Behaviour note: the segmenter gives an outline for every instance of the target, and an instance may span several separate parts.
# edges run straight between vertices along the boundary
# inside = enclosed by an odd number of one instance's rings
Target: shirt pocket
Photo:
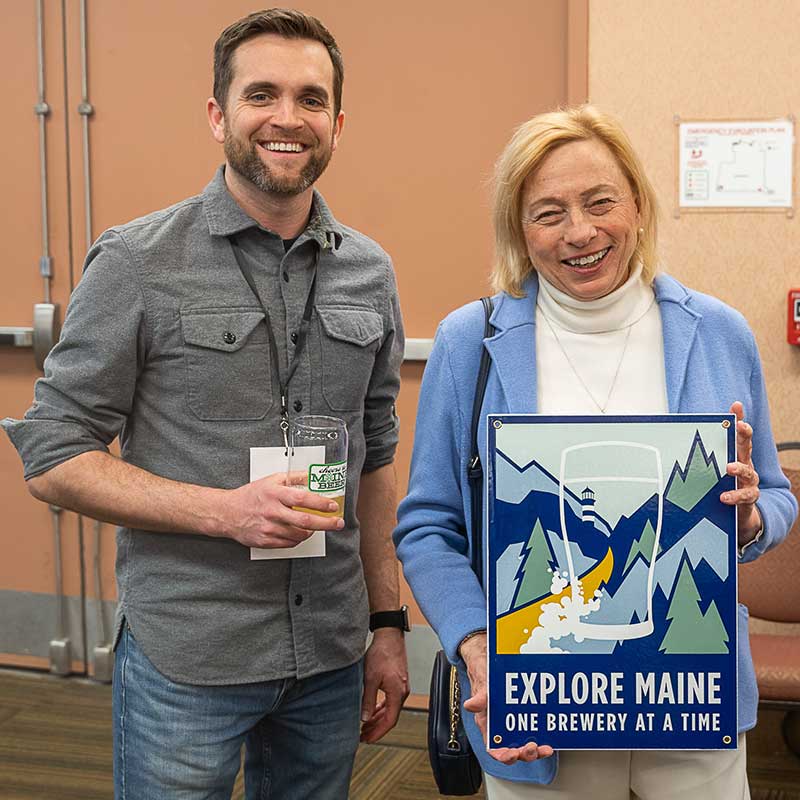
[[[206,309],[180,311],[187,385],[187,403],[197,417],[204,420],[255,420],[264,418],[273,403],[270,357],[263,312],[254,310]]]
[[[319,323],[322,355],[323,395],[327,405],[333,411],[356,411],[362,409],[372,373],[376,355],[383,337],[383,322],[380,314],[369,309],[336,307],[332,306],[315,306]]]

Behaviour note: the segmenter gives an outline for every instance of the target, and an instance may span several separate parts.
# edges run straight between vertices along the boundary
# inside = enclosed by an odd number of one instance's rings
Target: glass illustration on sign
[[[636,424],[615,430],[594,425],[551,426],[508,425],[497,432],[495,520],[492,546],[496,589],[494,597],[497,653],[548,653],[611,654],[628,642],[650,642],[645,650],[668,654],[729,653],[730,635],[719,614],[731,570],[719,496],[726,480],[726,431],[718,422],[665,426],[654,432],[650,426]]]
[[[568,613],[565,620],[558,610],[546,607],[543,629],[546,636],[559,632],[559,628],[565,624],[578,642],[584,638],[617,640],[621,641],[646,636],[653,632],[652,607],[653,577],[663,518],[663,477],[661,467],[661,455],[657,447],[633,442],[601,441],[572,446],[562,450],[559,480],[559,509],[561,529],[564,542],[571,596],[562,599],[561,604]],[[649,563],[646,587],[646,617],[638,623],[586,623],[583,618],[600,609],[602,594],[598,588],[594,590],[592,599],[587,603],[584,596],[583,581],[576,573],[571,553],[565,507],[565,488],[569,485],[588,484],[582,493],[581,523],[594,523],[595,515],[596,493],[590,487],[594,485],[612,484],[615,491],[624,491],[626,495],[634,494],[632,486],[620,488],[621,484],[643,484],[650,495],[654,490],[657,501],[657,519],[654,535],[644,542],[640,541],[646,559]],[[610,545],[606,559],[612,559],[612,564],[607,566],[609,576],[614,561]],[[627,468],[632,468],[633,474],[619,474]],[[565,580],[563,576],[554,575],[554,581]],[[652,469],[653,475],[646,474],[648,469]],[[644,463],[640,463],[644,454]]]

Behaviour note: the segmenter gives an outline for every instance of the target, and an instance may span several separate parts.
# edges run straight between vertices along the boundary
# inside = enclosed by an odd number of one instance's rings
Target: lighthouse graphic
[[[595,494],[593,490],[587,486],[582,492],[581,495],[582,521],[587,522],[594,523],[595,519]]]

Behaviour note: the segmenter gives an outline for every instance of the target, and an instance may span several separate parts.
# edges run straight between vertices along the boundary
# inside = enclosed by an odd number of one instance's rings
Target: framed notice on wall
[[[678,206],[680,210],[718,209],[785,210],[793,208],[794,118],[757,121],[687,121],[676,118],[678,133]]]
[[[734,479],[726,474],[726,463],[735,460],[735,418],[731,415],[677,415],[620,417],[586,416],[490,415],[486,506],[489,656],[489,742],[492,747],[519,746],[531,740],[560,749],[735,749],[737,740],[736,510],[719,502],[720,493],[734,488]]]

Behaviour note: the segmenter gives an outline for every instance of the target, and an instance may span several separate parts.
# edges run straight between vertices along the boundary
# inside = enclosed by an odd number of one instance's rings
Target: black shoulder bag
[[[478,760],[469,743],[461,717],[461,695],[456,668],[450,664],[443,650],[438,650],[434,660],[429,697],[428,750],[432,769],[440,794],[461,796],[475,794],[481,786],[482,775]],[[482,549],[481,544],[483,471],[478,452],[477,433],[490,364],[489,352],[483,347],[474,400],[471,424],[471,451],[468,466],[468,479],[471,497],[472,529],[464,534],[471,538],[472,569],[482,584]],[[484,339],[490,337],[494,330],[489,321],[493,306],[491,298],[486,297],[482,299],[485,315]]]

